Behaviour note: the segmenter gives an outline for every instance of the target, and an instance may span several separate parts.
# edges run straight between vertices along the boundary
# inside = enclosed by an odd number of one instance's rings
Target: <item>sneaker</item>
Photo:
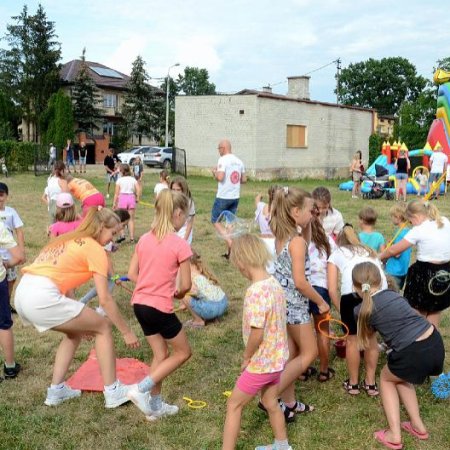
[[[164,402],[162,402],[162,406],[159,410],[153,411],[152,409],[150,415],[146,415],[146,419],[149,421],[156,421],[164,417],[165,416],[171,416],[176,414],[180,411],[179,410],[178,406],[174,405],[171,405]]]
[[[4,367],[4,373],[5,379],[9,379],[14,378],[17,376],[21,369],[21,365],[20,364],[16,362],[15,365],[15,367],[11,368],[7,368],[5,364]]]
[[[116,388],[112,391],[106,392],[108,391],[103,391],[105,399],[105,408],[115,408],[131,400],[127,396],[128,390],[130,389],[130,385],[126,385],[118,381]]]
[[[152,412],[150,405],[150,396],[149,392],[143,393],[140,392],[137,383],[129,387],[127,395],[128,399],[132,401],[146,416],[149,416]]]
[[[64,384],[62,388],[57,389],[51,387],[47,389],[47,397],[44,404],[48,406],[55,406],[67,400],[81,396],[81,390],[73,389],[68,386],[69,385]]]
[[[254,449],[256,450],[277,450],[279,447],[274,444],[271,444],[267,446],[259,446]],[[291,446],[290,446],[285,450],[293,450]]]

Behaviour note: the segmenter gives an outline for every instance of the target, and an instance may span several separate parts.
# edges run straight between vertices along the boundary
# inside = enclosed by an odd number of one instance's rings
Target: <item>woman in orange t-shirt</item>
[[[41,332],[52,330],[60,332],[65,335],[57,351],[53,371],[52,383],[47,392],[46,405],[52,406],[81,395],[81,390],[72,389],[64,383],[65,376],[81,340],[84,334],[93,334],[95,338],[96,353],[104,383],[105,407],[114,408],[128,401],[127,394],[128,386],[122,385],[116,377],[114,342],[109,321],[82,303],[71,298],[73,290],[93,278],[98,294],[100,304],[110,320],[120,331],[126,344],[130,347],[137,347],[139,343],[135,335],[127,325],[109,291],[107,284],[108,261],[103,246],[112,241],[120,222],[118,216],[108,209],[97,209],[91,208],[86,217],[75,231],[65,234],[51,241],[41,252],[32,264],[23,268],[23,276],[16,290],[15,303],[18,312],[25,324],[32,324]]]
[[[103,194],[88,181],[84,179],[79,178],[75,178],[68,174],[66,175],[66,179],[68,183],[68,188],[73,197],[80,201],[82,205],[82,209],[84,217],[86,215],[89,208],[98,206],[105,207],[106,205],[105,200]]]

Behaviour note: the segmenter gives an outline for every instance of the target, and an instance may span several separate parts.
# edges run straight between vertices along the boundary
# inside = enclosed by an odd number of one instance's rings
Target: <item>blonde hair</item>
[[[168,183],[170,179],[169,172],[166,170],[164,169],[160,171],[160,179]]]
[[[57,206],[56,208],[55,219],[58,222],[71,222],[75,221],[77,217],[75,205],[72,205],[68,207],[61,208]]]
[[[211,272],[204,264],[202,260],[200,255],[194,250],[192,249],[193,254],[192,255],[190,259],[190,263],[204,276],[214,284],[218,286],[219,285],[219,281],[217,279]]]
[[[402,204],[398,203],[390,207],[389,212],[390,216],[398,217],[402,222],[407,222],[406,206]]]
[[[367,206],[368,207],[365,207],[361,210],[360,211],[358,215],[359,219],[364,223],[368,225],[375,225],[377,220],[378,215],[376,211],[371,207]]]
[[[268,249],[262,240],[258,236],[246,233],[232,240],[230,258],[232,263],[237,267],[248,267],[264,269],[272,259]]]
[[[375,251],[371,248],[362,244],[359,239],[351,224],[345,224],[343,228],[339,234],[336,242],[339,247],[343,247],[347,248],[354,254],[363,255],[367,252],[372,257],[376,257]]]
[[[152,232],[160,242],[167,234],[175,231],[173,224],[173,215],[175,211],[179,209],[185,213],[187,213],[189,206],[189,200],[183,193],[172,191],[169,189],[164,189],[159,194],[155,203],[155,216],[151,228]]]
[[[421,199],[415,199],[408,202],[406,209],[406,214],[409,219],[414,215],[422,215],[426,216],[437,223],[438,228],[442,228],[444,224],[442,218],[438,209],[435,205],[428,201],[425,201]]]
[[[294,219],[291,215],[292,208],[297,207],[303,209],[306,198],[311,198],[311,195],[307,192],[299,188],[283,187],[275,192],[271,213],[270,227],[276,239],[281,240],[281,241],[298,234],[297,225]]]
[[[98,209],[97,207],[91,207],[81,224],[73,231],[59,236],[50,242],[45,248],[56,246],[71,240],[80,239],[89,237],[98,240],[101,232],[104,227],[110,229],[115,227],[120,223],[120,219],[112,210],[105,208]]]
[[[358,344],[361,349],[367,349],[369,346],[369,338],[372,330],[369,324],[370,319],[373,309],[373,299],[370,290],[373,288],[380,288],[382,282],[380,270],[376,265],[370,262],[364,262],[358,264],[353,268],[352,275],[353,284],[358,290],[362,290],[362,297],[363,299],[358,318],[357,333]]]

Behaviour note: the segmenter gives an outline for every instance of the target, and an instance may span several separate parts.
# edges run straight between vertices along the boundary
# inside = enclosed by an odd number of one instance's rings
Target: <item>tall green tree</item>
[[[94,81],[89,75],[89,69],[86,63],[85,54],[86,50],[84,47],[81,58],[80,70],[75,80],[72,95],[74,120],[78,123],[78,127],[77,131],[83,131],[87,133],[93,134],[93,128],[98,129],[97,123],[102,115],[102,109],[97,105],[101,104],[101,98],[96,88]]]
[[[350,65],[342,70],[339,79],[340,84],[339,95],[339,101],[343,104],[377,109],[380,114],[387,115],[396,115],[403,101],[415,101],[426,85],[426,79],[418,75],[415,66],[406,59],[399,57],[385,58],[379,60],[371,59]]]
[[[5,93],[0,90],[0,140],[11,140],[17,137],[17,129],[18,121],[17,112],[15,106],[11,100],[6,97]]]
[[[202,95],[212,95],[216,94],[216,88],[215,84],[209,81],[209,74],[207,70],[203,68],[202,69],[195,67],[186,67],[184,70],[184,74],[179,75],[177,80],[178,92],[182,92],[186,95],[193,95],[197,96]]]
[[[143,136],[155,137],[155,129],[157,126],[157,119],[158,117],[156,109],[157,100],[154,89],[149,85],[149,77],[145,68],[145,63],[141,56],[137,56],[132,65],[132,69],[129,81],[127,85],[127,92],[122,112],[127,126],[127,130],[133,135],[137,135],[139,145],[141,145]]]

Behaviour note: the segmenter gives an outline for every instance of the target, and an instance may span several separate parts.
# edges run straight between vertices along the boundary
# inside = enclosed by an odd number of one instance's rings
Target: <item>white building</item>
[[[274,95],[268,87],[260,91],[245,90],[233,95],[195,96],[177,96],[175,105],[175,146],[186,150],[187,166],[196,169],[210,169],[218,162],[217,142],[224,137],[231,141],[233,151],[245,164],[248,175],[260,179],[307,177],[316,178],[331,178],[339,176],[348,176],[348,168],[355,151],[362,150],[364,160],[368,160],[368,140],[374,129],[377,114],[374,110],[314,101],[309,100],[309,77],[288,77],[288,95]]]

